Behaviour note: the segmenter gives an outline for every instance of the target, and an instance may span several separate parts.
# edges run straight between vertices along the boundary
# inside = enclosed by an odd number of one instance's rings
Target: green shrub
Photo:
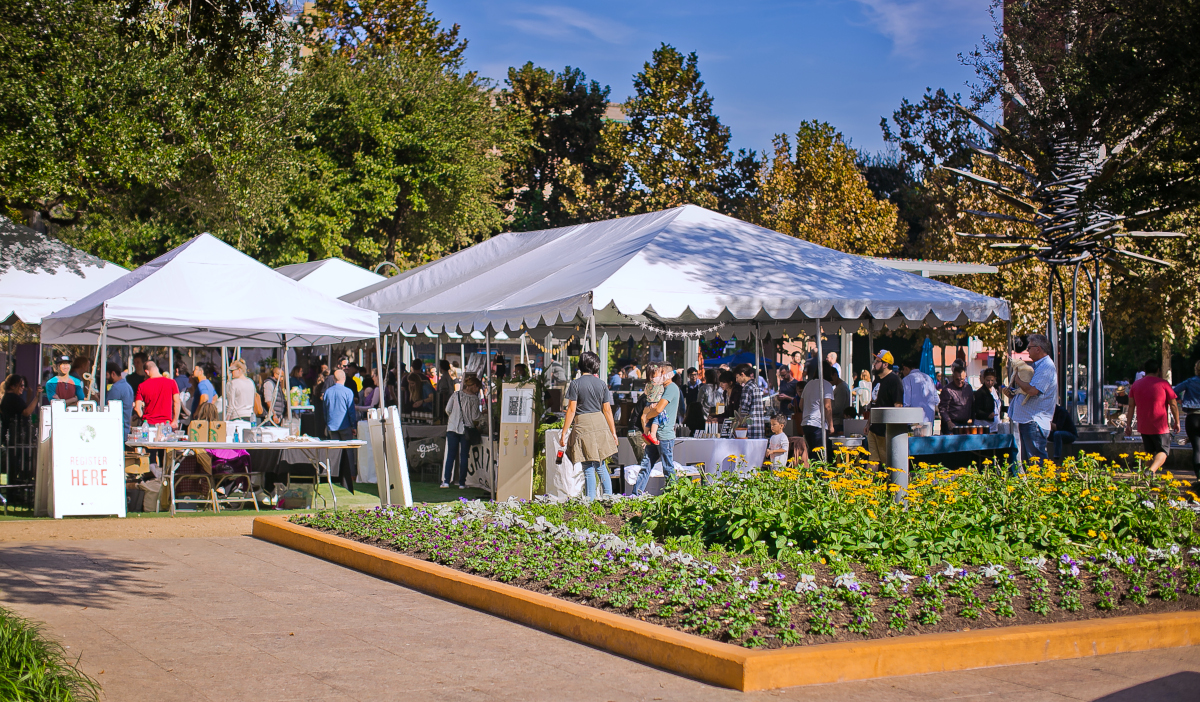
[[[98,699],[99,687],[98,683],[78,670],[68,658],[62,646],[46,637],[36,624],[20,617],[0,607],[0,699],[10,702],[75,702]]]

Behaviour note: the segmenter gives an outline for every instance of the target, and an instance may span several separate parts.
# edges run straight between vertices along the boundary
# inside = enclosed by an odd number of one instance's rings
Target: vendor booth
[[[380,329],[386,333],[464,334],[479,331],[487,335],[533,333],[575,338],[606,360],[609,336],[657,339],[729,336],[754,339],[758,358],[761,336],[806,333],[817,339],[819,358],[821,331],[933,326],[1009,319],[1009,303],[878,264],[867,258],[843,253],[691,205],[654,213],[542,231],[507,233],[341,298],[379,313]],[[716,455],[698,444],[687,449],[701,456]]]
[[[325,295],[274,271],[209,234],[203,234],[44,319],[42,333],[44,343],[77,344],[100,344],[102,359],[107,344],[207,347],[278,347],[285,353],[289,346],[314,346],[377,338],[378,314]],[[197,449],[227,451],[255,448],[255,455],[264,447],[247,445],[246,440],[260,443],[275,437],[282,441],[277,448],[295,451],[318,467],[318,477],[330,482],[338,471],[329,449],[357,449],[362,441],[312,442],[284,428],[278,438],[264,432],[241,432],[236,443],[223,427],[189,445],[185,437],[167,426],[128,445],[172,452],[175,458],[165,461],[164,485],[173,491],[182,478],[176,474],[185,459]],[[102,435],[98,441],[126,443],[119,435]],[[52,481],[46,480],[45,489],[54,490]]]

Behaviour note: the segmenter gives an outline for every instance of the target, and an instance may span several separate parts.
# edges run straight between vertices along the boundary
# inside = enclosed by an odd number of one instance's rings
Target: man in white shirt
[[[924,421],[933,424],[940,398],[934,380],[919,369],[919,360],[910,358],[902,361],[900,373],[904,390],[904,406],[919,408],[923,410],[925,417]]]
[[[801,425],[808,448],[810,457],[815,457],[817,450],[827,445],[829,436],[834,432],[833,419],[833,409],[834,389],[829,380],[817,380],[817,370],[815,363],[808,366],[807,373],[811,379],[806,383],[801,394]],[[823,371],[825,379],[835,375],[832,366],[826,361]]]

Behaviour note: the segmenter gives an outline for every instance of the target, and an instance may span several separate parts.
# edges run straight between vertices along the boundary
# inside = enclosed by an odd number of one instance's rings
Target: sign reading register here
[[[53,466],[53,512],[55,518],[74,515],[111,515],[126,516],[126,491],[123,468],[122,415],[119,402],[113,402],[105,411],[70,411],[61,403],[51,403],[51,446]]]

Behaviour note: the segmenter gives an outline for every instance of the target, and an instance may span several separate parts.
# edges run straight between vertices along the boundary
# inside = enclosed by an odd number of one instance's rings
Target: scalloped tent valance
[[[654,213],[542,231],[502,234],[465,250],[348,295],[341,299],[380,313],[381,331],[460,333],[487,330],[515,333],[538,327],[575,326],[594,313],[597,327],[636,327],[639,322],[681,328],[703,328],[722,321],[732,326],[755,325],[785,329],[818,319],[833,321],[902,319],[913,325],[979,322],[1009,318],[1008,302],[879,265],[866,258],[839,252],[692,205]]]

